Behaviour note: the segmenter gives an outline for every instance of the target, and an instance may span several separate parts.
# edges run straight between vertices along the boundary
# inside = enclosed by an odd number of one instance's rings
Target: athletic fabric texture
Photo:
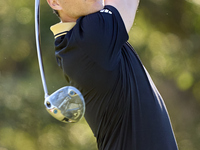
[[[73,28],[68,31],[67,28],[58,34],[56,32],[55,49],[55,53],[58,64],[62,69],[67,80],[72,85],[79,89],[85,98],[86,106],[86,110],[85,117],[97,140],[98,148],[100,150],[176,150],[178,149],[166,108],[162,99],[151,78],[134,50],[127,41],[129,37],[127,33],[122,19],[117,9],[112,6],[105,6],[104,9],[99,12],[79,18]]]

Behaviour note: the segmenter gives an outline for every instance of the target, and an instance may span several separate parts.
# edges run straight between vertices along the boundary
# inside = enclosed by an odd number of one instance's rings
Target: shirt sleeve
[[[91,59],[106,69],[110,70],[111,69],[116,66],[120,59],[121,51],[121,49],[123,45],[128,39],[128,34],[125,27],[124,23],[117,9],[112,6],[105,6],[104,9],[98,12],[78,19],[77,24],[74,28],[71,37],[74,42],[88,55]]]

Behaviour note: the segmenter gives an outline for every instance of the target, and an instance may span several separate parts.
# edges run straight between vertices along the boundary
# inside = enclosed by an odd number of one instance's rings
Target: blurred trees
[[[38,67],[35,43],[34,18],[34,2],[20,0],[16,1],[6,0],[1,0],[0,5],[0,103],[0,150],[39,150],[47,149],[52,150],[56,149],[83,150],[96,150],[95,140],[90,129],[84,120],[76,124],[64,124],[57,121],[48,114],[44,108],[43,103],[43,91]],[[199,67],[200,61],[200,4],[199,0],[187,0],[183,1],[179,0],[175,1],[171,0],[151,0],[149,1],[141,1],[137,14],[135,22],[130,33],[129,41],[137,51],[143,62],[153,78],[165,101],[171,118],[177,140],[180,150],[198,150],[200,146],[199,142],[200,138],[200,71]],[[49,27],[59,21],[56,16],[52,14],[52,10],[48,6],[45,1],[41,1],[41,38],[44,64],[48,87],[50,93],[67,84],[63,76],[61,71],[57,66],[54,56],[54,39]]]

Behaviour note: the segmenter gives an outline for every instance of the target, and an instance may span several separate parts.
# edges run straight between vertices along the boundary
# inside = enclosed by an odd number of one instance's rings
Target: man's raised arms
[[[119,12],[124,22],[127,32],[129,32],[133,24],[135,17],[139,2],[139,0],[105,0],[105,5],[110,5],[115,7]]]

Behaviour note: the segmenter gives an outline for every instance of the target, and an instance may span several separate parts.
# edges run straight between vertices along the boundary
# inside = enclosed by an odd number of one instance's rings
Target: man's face
[[[57,0],[57,1],[60,6],[60,10],[58,10],[62,21],[70,21],[69,18],[74,19],[74,21],[78,19],[79,17],[83,16],[96,12],[100,10],[104,7],[104,3],[103,0]]]

